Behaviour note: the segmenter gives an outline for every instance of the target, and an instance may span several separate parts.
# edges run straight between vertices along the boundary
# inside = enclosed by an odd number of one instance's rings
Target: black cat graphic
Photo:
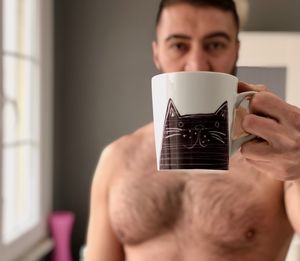
[[[165,119],[163,138],[160,161],[160,169],[217,169],[224,170],[228,168],[228,159],[229,155],[228,146],[228,110],[227,101],[220,106],[215,113],[203,114],[196,114],[180,115],[180,114],[171,98],[168,103]]]

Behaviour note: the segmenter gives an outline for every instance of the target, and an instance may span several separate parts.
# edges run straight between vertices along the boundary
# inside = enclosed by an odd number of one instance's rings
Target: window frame
[[[42,137],[41,141],[40,168],[41,172],[40,177],[40,189],[41,193],[40,206],[40,219],[38,224],[29,231],[25,233],[11,243],[6,245],[0,240],[0,247],[1,259],[6,260],[21,260],[25,256],[41,242],[49,237],[48,228],[48,216],[52,209],[52,187],[53,165],[53,52],[53,0],[38,1],[39,5],[38,24],[38,34],[40,38],[40,65],[41,103],[41,108],[40,119],[41,123],[40,132]],[[3,1],[0,0],[0,12],[1,16],[0,23],[0,48],[2,49],[3,40],[2,35],[3,29],[2,25],[3,21],[2,17],[3,5]],[[3,79],[3,67],[1,58],[0,67],[0,83],[2,89]],[[2,224],[2,204],[3,200],[1,197],[0,206],[0,223]],[[0,171],[0,195],[2,195],[2,172]],[[2,148],[0,151],[0,170],[2,169]],[[3,107],[3,100],[0,96],[1,111]],[[2,125],[2,111],[0,114],[0,121]],[[0,135],[2,135],[2,128],[0,128]],[[1,224],[0,232],[2,235],[2,226]]]

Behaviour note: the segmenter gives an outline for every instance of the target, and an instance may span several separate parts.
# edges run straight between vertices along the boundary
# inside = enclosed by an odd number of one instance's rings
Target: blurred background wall
[[[54,195],[53,204],[55,210],[70,210],[75,212],[76,218],[72,242],[75,258],[78,259],[79,248],[85,241],[88,216],[90,185],[95,168],[101,152],[106,145],[121,135],[128,133],[152,120],[150,86],[150,78],[157,73],[152,62],[151,43],[154,36],[154,20],[159,0],[55,0],[55,138]],[[251,0],[249,4],[250,9],[248,22],[244,30],[255,31],[300,31],[300,20],[299,15],[300,1],[296,0],[281,1],[277,0],[269,1]]]

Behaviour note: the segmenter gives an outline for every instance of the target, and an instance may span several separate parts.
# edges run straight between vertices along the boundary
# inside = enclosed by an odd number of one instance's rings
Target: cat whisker
[[[180,128],[167,128],[164,130],[169,131],[181,131],[184,129]]]
[[[177,130],[165,130],[165,133],[179,133],[181,131]]]
[[[225,142],[222,140],[223,139],[217,136],[211,136],[215,139],[218,140],[224,144]]]
[[[219,134],[225,136],[226,136],[226,134],[218,131],[209,131],[210,134]]]
[[[210,136],[212,137],[216,137],[220,139],[224,138],[223,137],[217,134],[211,133]]]
[[[216,136],[220,138],[222,138],[222,136],[216,133],[209,133],[211,137],[212,136]]]
[[[181,134],[179,133],[174,133],[176,134],[172,134],[165,137],[165,139],[166,139],[177,136],[181,136]]]

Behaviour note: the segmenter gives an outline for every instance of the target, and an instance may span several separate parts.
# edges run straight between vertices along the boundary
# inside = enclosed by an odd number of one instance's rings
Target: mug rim
[[[207,75],[212,74],[221,76],[230,77],[233,79],[238,81],[238,78],[234,75],[227,73],[222,72],[208,71],[179,71],[177,72],[170,72],[160,73],[156,75],[155,75],[151,78],[154,79],[159,78],[165,76],[171,76],[177,74],[175,75],[186,74],[184,75],[193,74],[205,74]]]

